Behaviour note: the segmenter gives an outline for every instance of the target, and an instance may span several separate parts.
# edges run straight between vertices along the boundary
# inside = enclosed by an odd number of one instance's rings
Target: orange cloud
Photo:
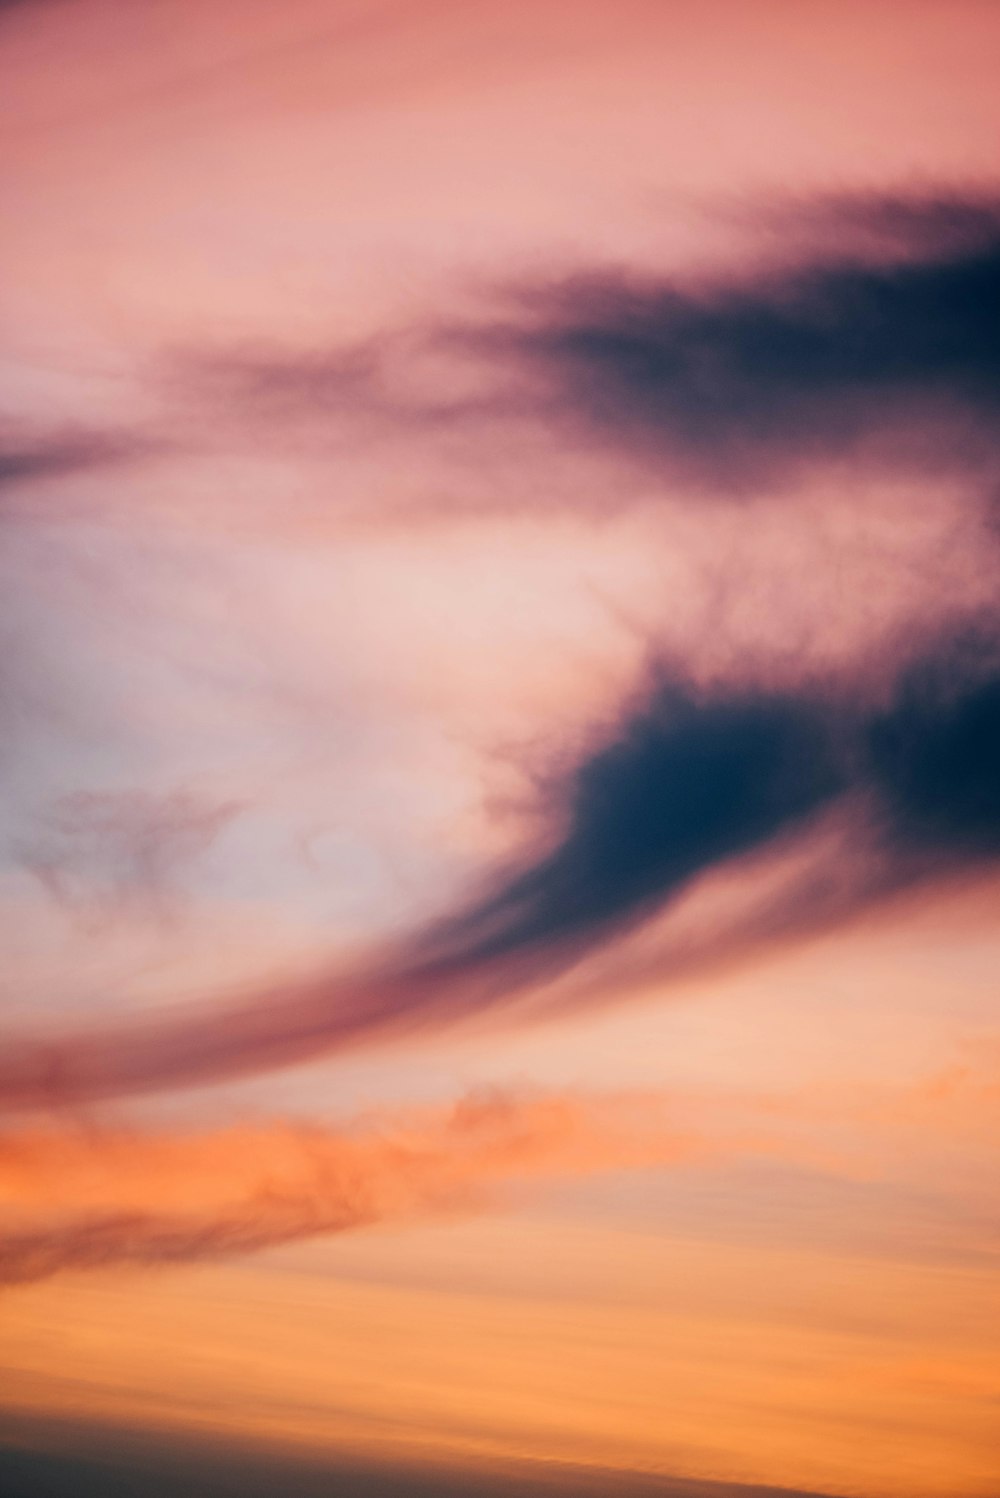
[[[337,1130],[311,1124],[286,1122],[239,1125],[209,1133],[183,1134],[44,1129],[14,1131],[0,1138],[0,1194],[10,1225],[0,1240],[0,1280],[9,1284],[43,1278],[61,1270],[210,1259],[474,1201],[481,1188],[503,1181],[676,1161],[705,1147],[699,1138],[667,1123],[662,1105],[648,1097],[515,1096],[493,1092],[469,1095],[452,1106],[378,1118]]]
[[[764,1156],[849,1179],[904,1179],[911,1162],[941,1148],[946,1160],[956,1139],[993,1126],[999,1094],[989,1068],[957,1065],[897,1087],[848,1086],[817,1093],[719,1094],[700,1102],[682,1092],[550,1093],[474,1092],[449,1105],[370,1114],[337,1127],[291,1119],[240,1124],[199,1133],[58,1126],[13,1129],[0,1136],[0,1204],[8,1224],[0,1236],[0,1284],[24,1283],[65,1270],[214,1260],[299,1240],[442,1210],[473,1209],[499,1183],[633,1168]]]

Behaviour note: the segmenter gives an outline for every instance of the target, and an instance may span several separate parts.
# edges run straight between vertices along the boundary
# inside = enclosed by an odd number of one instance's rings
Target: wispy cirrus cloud
[[[150,444],[147,438],[125,433],[61,428],[47,432],[0,425],[0,490],[23,485],[33,481],[62,478],[127,461],[149,451]]]
[[[488,1208],[502,1186],[625,1170],[710,1168],[766,1160],[849,1182],[894,1181],[905,1191],[923,1182],[929,1146],[948,1167],[949,1150],[993,1128],[1000,1105],[1000,1093],[990,1064],[995,1045],[987,1041],[978,1054],[903,1083],[829,1086],[804,1092],[733,1093],[477,1090],[443,1106],[373,1111],[338,1125],[287,1119],[240,1122],[212,1130],[172,1131],[55,1123],[0,1134],[0,1199],[6,1222],[0,1234],[0,1284],[26,1283],[58,1273],[227,1259],[295,1241],[361,1229],[375,1223]]]
[[[21,840],[16,849],[21,864],[38,877],[47,891],[61,903],[110,911],[137,906],[162,915],[170,909],[175,876],[206,853],[246,806],[242,801],[212,799],[181,789],[159,794],[150,791],[78,792],[64,796],[43,815],[33,837]]]
[[[7,1134],[0,1142],[0,1191],[9,1223],[0,1236],[0,1281],[11,1285],[46,1277],[62,1270],[173,1263],[222,1258],[321,1234],[343,1232],[388,1219],[474,1205],[484,1192],[507,1181],[676,1162],[703,1151],[707,1145],[696,1133],[670,1123],[661,1099],[484,1093],[467,1096],[451,1107],[365,1119],[351,1129],[287,1123],[234,1126],[214,1133],[181,1135],[112,1131],[41,1130]]]

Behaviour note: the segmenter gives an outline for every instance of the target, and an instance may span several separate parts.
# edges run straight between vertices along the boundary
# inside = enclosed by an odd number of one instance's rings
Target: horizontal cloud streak
[[[624,267],[588,267],[493,291],[493,309],[478,320],[427,319],[414,327],[383,330],[365,344],[287,355],[278,350],[217,351],[185,366],[201,401],[208,397],[252,416],[256,434],[317,418],[325,437],[383,441],[388,432],[452,444],[463,428],[481,433],[491,424],[545,429],[561,448],[603,449],[653,465],[689,488],[742,497],[783,487],[809,465],[859,458],[891,471],[995,473],[1000,377],[1000,204],[991,197],[945,194],[825,197],[770,213],[783,235],[784,256],[700,278]],[[606,505],[621,504],[625,490],[608,485]],[[758,227],[770,222],[766,203],[754,211]]]
[[[0,429],[0,489],[50,478],[59,478],[122,462],[149,452],[152,446],[148,440],[137,436],[111,432],[66,430],[37,434]]]
[[[895,264],[857,264],[841,257],[688,290],[657,279],[611,272],[580,276],[526,295],[527,312],[522,327],[499,325],[478,335],[482,348],[523,361],[526,374],[541,378],[554,421],[570,423],[576,436],[658,459],[687,481],[720,491],[747,492],[783,483],[809,461],[841,459],[859,449],[890,467],[972,466],[996,450],[995,420],[1000,400],[1000,227],[994,222],[992,236],[980,245],[910,256]]]
[[[26,1283],[66,1270],[91,1270],[120,1265],[149,1266],[220,1259],[304,1239],[445,1210],[473,1211],[491,1200],[492,1189],[505,1183],[633,1169],[768,1159],[848,1180],[904,1179],[931,1147],[988,1134],[1000,1106],[992,1044],[987,1040],[975,1058],[899,1084],[855,1084],[780,1093],[557,1092],[478,1090],[449,1105],[368,1113],[340,1126],[285,1120],[242,1123],[205,1132],[169,1132],[75,1125],[12,1129],[0,1135],[0,1284]],[[830,1124],[838,1126],[834,1145],[826,1135]]]
[[[666,1122],[665,1109],[650,1098],[485,1094],[470,1095],[452,1107],[372,1121],[338,1131],[311,1124],[247,1125],[199,1135],[50,1131],[12,1133],[0,1138],[0,1194],[9,1222],[0,1237],[0,1281],[11,1284],[44,1278],[59,1271],[126,1264],[147,1265],[212,1259],[446,1207],[469,1206],[483,1189],[507,1180],[673,1162],[704,1149],[703,1142]]]

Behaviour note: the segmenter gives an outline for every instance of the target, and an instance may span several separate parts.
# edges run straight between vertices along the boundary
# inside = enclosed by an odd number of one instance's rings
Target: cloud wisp
[[[0,1138],[0,1192],[9,1222],[0,1236],[0,1281],[9,1285],[43,1279],[62,1270],[86,1270],[118,1265],[144,1266],[217,1259],[311,1237],[442,1210],[471,1209],[502,1182],[677,1162],[705,1150],[705,1142],[668,1121],[663,1103],[651,1097],[489,1093],[471,1094],[452,1106],[361,1120],[353,1129],[287,1122],[235,1126],[212,1133],[178,1135],[112,1131],[45,1130],[12,1132]]]
[[[36,481],[65,478],[122,463],[150,453],[153,446],[151,440],[134,434],[80,429],[59,429],[55,431],[39,432],[0,426],[0,492]]]
[[[172,907],[176,874],[203,856],[245,808],[245,802],[211,799],[180,789],[160,794],[145,791],[79,792],[60,798],[42,818],[36,835],[19,843],[16,851],[22,864],[58,903],[106,913],[135,909],[160,917],[168,915]]]
[[[964,1060],[904,1083],[810,1088],[809,1092],[716,1094],[478,1089],[449,1104],[370,1112],[340,1124],[285,1119],[246,1121],[204,1131],[145,1130],[77,1123],[11,1128],[0,1134],[0,1286],[27,1283],[65,1271],[158,1266],[225,1259],[311,1238],[348,1232],[383,1222],[489,1209],[503,1186],[635,1169],[671,1169],[765,1159],[858,1181],[905,1178],[909,1160],[925,1160],[928,1143],[962,1141],[990,1130],[1000,1102],[989,1043],[972,1063]],[[830,1123],[839,1129],[835,1144],[825,1136]]]
[[[858,263],[845,254],[689,289],[651,277],[610,272],[581,275],[526,296],[523,324],[484,331],[482,340],[517,359],[550,390],[554,419],[570,425],[578,439],[612,445],[662,463],[686,483],[722,493],[753,493],[783,485],[811,463],[861,456],[894,469],[973,468],[996,457],[995,423],[1000,397],[1000,222],[981,242],[911,253],[892,263]]]
[[[600,449],[654,468],[684,490],[740,498],[785,489],[812,466],[860,462],[881,470],[996,477],[1000,364],[1000,204],[989,196],[945,194],[835,196],[773,210],[785,252],[698,277],[622,267],[585,267],[496,289],[480,319],[429,319],[408,329],[385,330],[359,346],[289,354],[276,350],[215,351],[185,366],[199,393],[250,414],[257,434],[319,420],[324,435],[384,441],[387,434],[454,443],[462,429],[543,429],[560,445],[585,453]],[[634,486],[607,485],[605,505],[623,504]],[[755,210],[759,228],[769,225],[767,205]]]

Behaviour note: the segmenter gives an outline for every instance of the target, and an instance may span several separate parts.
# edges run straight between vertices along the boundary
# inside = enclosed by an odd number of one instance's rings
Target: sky
[[[1000,8],[985,0],[356,0],[10,0],[0,6],[0,715],[5,796],[0,807],[0,1477],[17,1498],[86,1493],[481,1498],[553,1493],[730,1498],[996,1498],[1000,1347],[997,1169],[1000,1140],[1000,173]]]

